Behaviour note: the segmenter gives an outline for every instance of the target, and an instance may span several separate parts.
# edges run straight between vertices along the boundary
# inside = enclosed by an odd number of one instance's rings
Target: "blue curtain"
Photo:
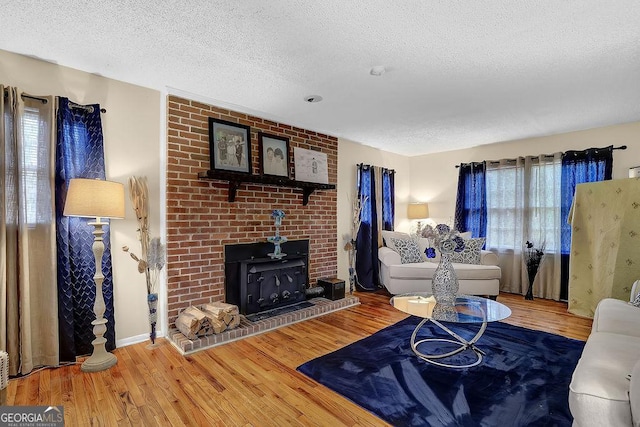
[[[394,226],[395,208],[394,204],[395,200],[394,195],[394,174],[392,170],[385,169],[381,169],[382,179],[382,188],[383,202],[382,209],[383,219],[382,230],[393,230]]]
[[[381,230],[393,230],[394,218],[394,170],[359,164],[358,169],[358,196],[360,200],[364,200],[361,211],[361,224],[356,241],[356,270],[357,278],[356,285],[359,290],[373,291],[380,288],[378,250]],[[379,210],[382,218],[377,218]]]
[[[571,244],[571,225],[567,222],[574,195],[576,186],[581,183],[609,180],[612,178],[613,156],[613,146],[602,148],[591,148],[586,150],[565,152],[562,159],[561,194],[561,266],[561,299],[568,299],[568,273]]]
[[[473,237],[486,237],[487,229],[486,175],[486,162],[475,162],[471,163],[462,163],[459,168],[458,188],[457,195],[455,213],[455,228],[462,232],[471,231]]]
[[[73,178],[88,178],[105,179],[105,171],[102,128],[99,105],[80,106],[71,102],[66,98],[59,98],[59,107],[57,117],[56,174],[55,182],[56,188],[57,259],[58,267],[58,306],[60,338],[60,361],[74,361],[76,356],[90,354],[93,349],[91,342],[94,338],[92,322],[95,318],[93,307],[95,296],[95,283],[93,278],[95,271],[95,262],[92,250],[93,234],[93,227],[89,225],[90,219],[62,216],[69,181]],[[115,327],[113,305],[113,289],[109,226],[106,225],[104,239],[105,250],[102,262],[102,272],[104,276],[103,290],[106,307],[107,330],[104,336],[107,340],[106,347],[109,351],[115,349]]]

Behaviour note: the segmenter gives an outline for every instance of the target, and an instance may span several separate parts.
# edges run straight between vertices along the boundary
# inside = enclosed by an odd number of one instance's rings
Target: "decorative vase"
[[[525,297],[526,300],[534,300],[533,293],[533,286],[535,278],[537,274],[538,266],[536,265],[534,266],[530,266],[527,268],[527,272],[529,283],[527,291]]]
[[[151,328],[150,337],[151,345],[155,345],[156,335],[157,311],[158,296],[157,293],[150,293],[147,298],[149,310],[149,320]]]
[[[458,322],[458,314],[454,306],[446,304],[436,303],[433,309],[432,314],[432,318],[439,321]]]
[[[356,246],[356,240],[351,240],[348,245],[349,245],[349,270],[348,268],[349,276],[349,282],[350,284],[349,289],[349,293],[353,293],[357,285],[359,285],[355,266],[356,266],[356,253],[357,255]]]
[[[450,259],[451,253],[442,253],[440,261],[434,273],[432,281],[432,291],[437,303],[447,305],[454,305],[459,286],[458,280],[454,269]]]
[[[273,259],[280,259],[286,256],[287,254],[282,252],[281,248],[281,244],[286,242],[289,240],[285,237],[280,235],[279,229],[281,225],[282,221],[282,217],[284,217],[284,212],[280,211],[276,211],[271,215],[274,219],[275,227],[275,236],[269,237],[268,236],[267,241],[274,244],[274,248],[273,252],[267,254]],[[278,212],[282,212],[281,214]]]

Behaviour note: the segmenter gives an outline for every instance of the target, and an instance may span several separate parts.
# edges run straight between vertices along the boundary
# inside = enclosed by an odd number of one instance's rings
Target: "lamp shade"
[[[63,215],[67,216],[105,218],[124,218],[125,214],[124,199],[124,185],[120,183],[102,180],[92,179],[72,179],[69,184]]]
[[[414,220],[425,219],[429,218],[429,211],[427,203],[412,203],[408,205],[407,215],[408,219]]]

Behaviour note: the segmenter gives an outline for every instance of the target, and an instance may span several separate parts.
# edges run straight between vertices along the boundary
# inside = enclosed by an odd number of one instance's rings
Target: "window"
[[[522,180],[523,170],[514,166],[495,169],[487,169],[486,176],[487,216],[487,248],[508,249],[513,249],[513,244],[516,240],[516,231],[522,228],[522,222],[518,212],[522,210],[522,199],[517,189]]]
[[[50,123],[45,111],[36,105],[25,105],[23,113],[20,117],[17,146],[13,146],[17,151],[15,158],[17,163],[7,161],[7,180],[14,176],[20,184],[15,188],[17,192],[12,197],[19,208],[19,214],[22,218],[21,222],[32,228],[39,224],[52,224],[53,216],[51,185],[51,149],[48,145],[51,134]],[[5,117],[6,123],[12,127],[12,118]]]
[[[529,186],[529,226],[528,228],[530,237],[538,236],[539,242],[534,242],[539,246],[543,244],[547,253],[556,252],[560,251],[560,242],[558,236],[558,227],[554,225],[557,224],[560,217],[561,201],[561,185],[560,187],[562,169],[561,160],[559,159],[550,163],[545,163],[541,165],[534,165],[531,170],[531,183],[537,183]]]
[[[562,166],[560,158],[542,156],[534,158],[520,158],[513,162],[487,167],[486,176],[487,216],[487,247],[502,250],[520,249],[527,240],[533,240],[536,245],[544,244],[546,253],[559,250],[559,241],[557,237],[558,220],[560,213],[560,186]]]

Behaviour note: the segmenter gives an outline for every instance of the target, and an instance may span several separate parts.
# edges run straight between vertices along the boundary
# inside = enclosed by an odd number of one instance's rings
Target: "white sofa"
[[[378,256],[380,263],[380,278],[382,283],[390,293],[394,295],[413,292],[432,292],[432,279],[439,260],[410,263],[403,264],[399,253],[388,247],[384,246],[379,248]],[[452,263],[459,283],[459,294],[488,296],[494,299],[499,295],[499,281],[501,277],[501,270],[498,264],[498,256],[492,252],[482,250],[480,264],[474,264]]]
[[[574,371],[569,392],[569,406],[574,419],[573,425],[577,427],[596,426],[640,426],[640,309],[625,301],[607,298],[599,302],[595,311],[591,334],[589,336],[580,359]],[[635,281],[631,293],[631,302],[640,290],[640,281]]]

